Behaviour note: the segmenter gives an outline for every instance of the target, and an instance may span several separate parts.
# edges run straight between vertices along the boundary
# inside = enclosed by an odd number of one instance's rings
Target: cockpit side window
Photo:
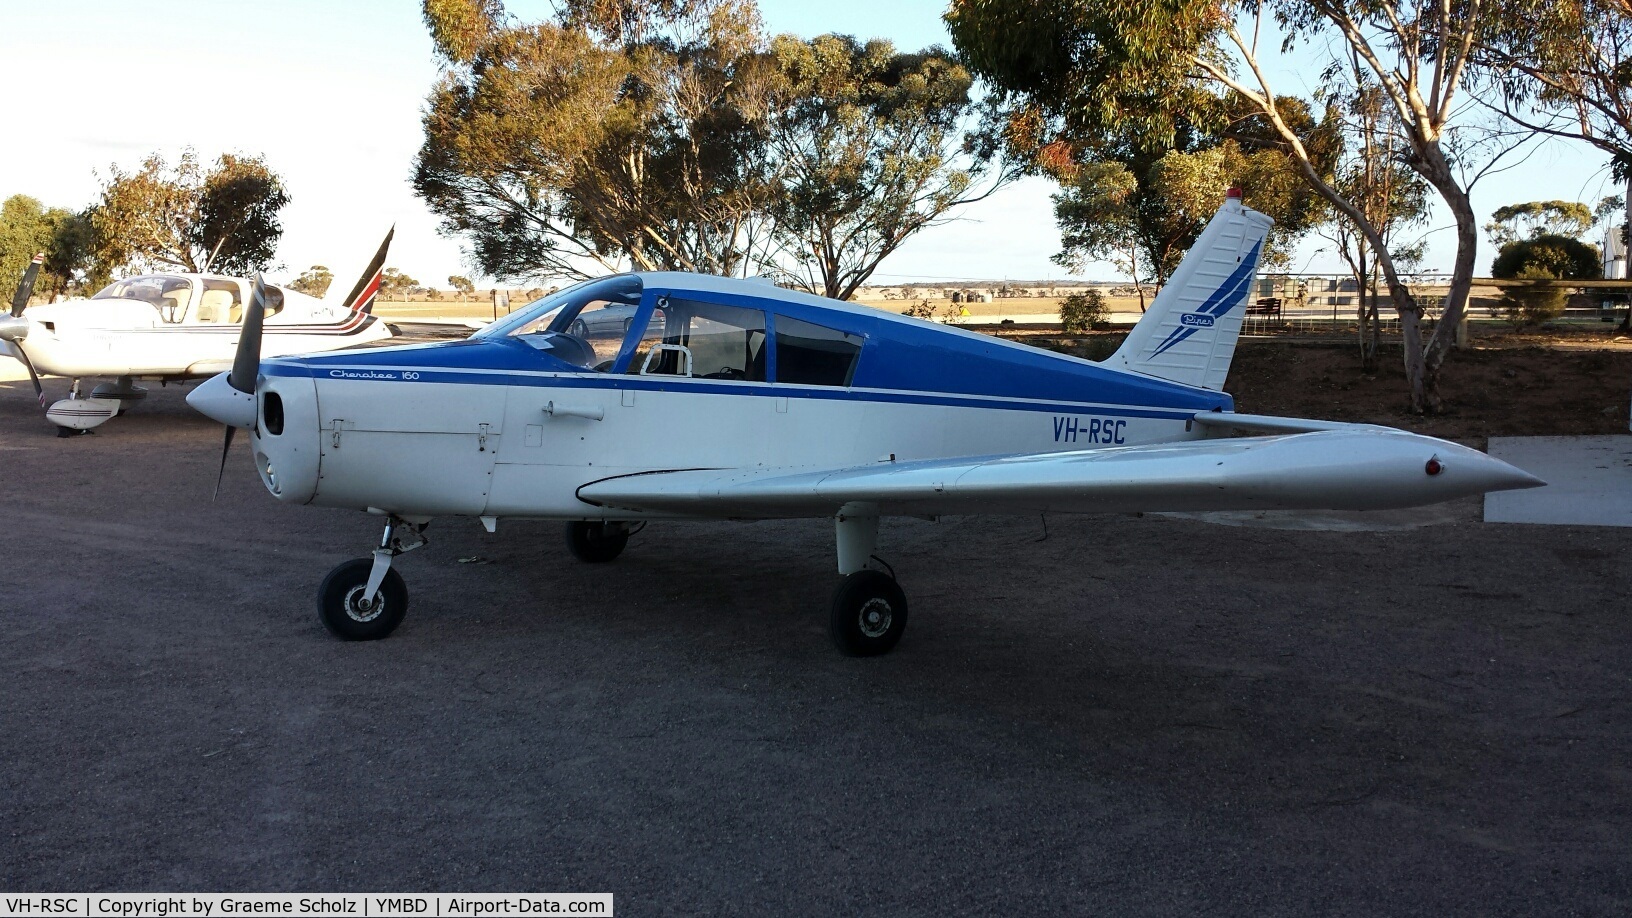
[[[775,322],[777,382],[809,385],[849,387],[852,383],[864,340],[862,336],[779,315]]]
[[[629,373],[688,375],[699,378],[757,382],[766,382],[767,343],[765,313],[761,310],[676,298],[660,298],[628,369]]]
[[[227,324],[235,324],[241,322],[243,305],[242,289],[237,281],[220,278],[204,278],[202,282],[203,290],[195,318],[197,322]]]

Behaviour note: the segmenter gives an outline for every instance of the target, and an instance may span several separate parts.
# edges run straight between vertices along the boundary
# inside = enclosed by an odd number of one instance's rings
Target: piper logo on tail
[[[1206,328],[1214,326],[1214,317],[1209,315],[1198,313],[1191,313],[1187,314],[1182,314],[1180,318],[1181,325],[1199,328]]]

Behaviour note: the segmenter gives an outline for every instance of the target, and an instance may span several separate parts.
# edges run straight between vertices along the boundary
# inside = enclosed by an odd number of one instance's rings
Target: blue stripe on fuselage
[[[1111,405],[1057,400],[1025,401],[999,397],[961,396],[919,391],[881,391],[766,383],[723,382],[690,378],[594,374],[579,370],[551,373],[463,370],[409,365],[387,366],[341,366],[313,367],[280,361],[263,363],[260,372],[267,377],[294,377],[359,381],[504,386],[539,388],[620,390],[846,401],[1104,415],[1119,417],[1188,420],[1199,409],[1153,405]],[[1234,410],[1229,396],[1220,396],[1219,410]]]

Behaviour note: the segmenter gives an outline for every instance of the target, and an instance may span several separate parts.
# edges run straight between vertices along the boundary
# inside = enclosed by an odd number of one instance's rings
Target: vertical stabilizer
[[[394,233],[394,224],[345,297],[338,297],[338,291],[348,289],[337,285],[342,275],[336,274],[327,294],[324,298],[325,303],[337,307],[341,310],[370,315],[383,279],[384,264]]]
[[[1238,188],[1232,191],[1119,350],[1104,362],[1105,366],[1208,389],[1223,390],[1266,236],[1274,220],[1242,205]]]

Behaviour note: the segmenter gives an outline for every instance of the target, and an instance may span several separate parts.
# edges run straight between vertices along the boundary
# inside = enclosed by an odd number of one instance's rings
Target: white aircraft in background
[[[425,542],[423,531],[433,516],[477,516],[490,532],[506,519],[563,519],[571,552],[586,562],[608,562],[620,554],[638,524],[665,519],[832,518],[841,583],[831,604],[830,634],[843,653],[866,656],[890,651],[907,625],[906,595],[876,553],[880,517],[986,513],[1398,508],[1543,483],[1515,467],[1457,444],[1385,427],[1236,414],[1223,386],[1271,219],[1243,206],[1234,190],[1174,275],[1113,357],[1098,363],[757,282],[683,273],[635,273],[602,278],[563,290],[460,341],[281,359],[261,359],[259,299],[250,305],[233,370],[204,383],[187,397],[192,406],[229,427],[250,429],[253,461],[266,488],[282,502],[361,509],[387,518],[379,548],[328,573],[318,592],[318,615],[331,632],[347,640],[384,638],[404,619],[408,592],[393,560]],[[593,321],[611,309],[619,322]]]
[[[126,404],[145,398],[146,389],[134,384],[135,379],[157,379],[164,383],[204,378],[231,367],[252,282],[248,279],[196,273],[149,274],[116,281],[91,297],[28,308],[28,300],[44,254],[35,256],[16,292],[9,315],[0,315],[0,355],[14,358],[26,365],[43,408],[44,398],[39,373],[72,379],[70,397],[53,403],[45,414],[63,436],[92,429],[118,414]],[[271,286],[264,288],[266,353],[276,355],[332,350],[390,338],[391,328],[371,314],[393,232],[388,233],[367,268],[348,292],[333,285],[324,300]],[[96,385],[88,398],[81,397],[82,378],[114,378],[115,382]]]

